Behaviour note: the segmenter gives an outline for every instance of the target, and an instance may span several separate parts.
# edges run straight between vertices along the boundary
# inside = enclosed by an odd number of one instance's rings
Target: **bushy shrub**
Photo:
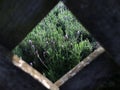
[[[27,62],[35,68],[42,73],[47,77],[54,82],[58,79],[77,64],[85,57],[90,54],[93,50],[93,46],[91,45],[91,41],[93,41],[93,39],[89,34],[83,27],[76,19],[67,9],[61,2],[47,15],[47,17],[42,20],[33,30],[19,45],[15,48],[13,52],[19,56],[21,57]]]

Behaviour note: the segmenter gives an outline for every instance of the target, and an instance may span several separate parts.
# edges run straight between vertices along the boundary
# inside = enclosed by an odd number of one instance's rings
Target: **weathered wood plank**
[[[32,67],[20,58],[19,57],[15,55],[12,55],[10,56],[12,61],[15,66],[19,67],[19,68],[27,73],[35,79],[37,80],[44,86],[48,89],[51,90],[59,90],[59,88],[53,83],[39,72]]]
[[[31,77],[31,76],[21,70],[12,64],[12,62],[8,56],[7,57],[8,52],[5,50],[6,49],[0,46],[0,90],[49,90],[46,88],[40,83],[36,80]]]
[[[120,0],[63,0],[64,2],[67,6],[80,21],[93,35],[105,48],[113,57],[120,66]]]
[[[7,0],[0,0],[0,44],[11,50],[12,49],[27,35],[38,22],[40,22],[40,20],[44,17],[45,17],[46,14],[57,4],[58,0],[9,0],[11,1]]]

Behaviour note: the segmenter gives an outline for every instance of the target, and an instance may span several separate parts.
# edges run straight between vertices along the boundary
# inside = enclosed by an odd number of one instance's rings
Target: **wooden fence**
[[[21,42],[24,38],[34,27],[59,1],[60,0],[0,0],[0,90],[97,90],[98,85],[99,86],[107,80],[108,80],[113,77],[120,77],[120,22],[120,1],[118,0],[62,0],[62,1],[68,8],[77,18],[86,28],[101,44],[102,46],[97,49],[71,70],[57,81],[53,84],[51,81],[41,74],[36,70],[30,66],[25,62],[10,52],[13,48]],[[120,85],[115,85],[114,90],[120,90]],[[119,84],[120,84],[120,79],[118,83]]]

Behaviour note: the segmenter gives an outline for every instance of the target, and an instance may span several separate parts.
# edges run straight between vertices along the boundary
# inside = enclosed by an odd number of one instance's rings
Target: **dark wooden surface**
[[[58,1],[56,0],[0,0],[0,44],[11,50],[12,49],[18,44],[19,44],[21,40],[23,40],[26,35],[31,31],[38,22],[40,22],[41,19],[46,16],[47,13],[56,5]]]
[[[61,85],[61,90],[93,90],[102,83],[106,80],[112,77],[118,73],[118,71],[119,67],[116,65],[120,65],[120,29],[120,0],[63,0],[66,5],[73,13],[78,19],[92,34],[105,48],[111,55],[110,57],[107,53],[104,53],[98,57],[95,61],[90,64],[75,76],[69,80],[62,86]],[[10,50],[12,50],[32,29],[53,7],[57,4],[58,0],[5,0],[0,0],[0,44],[1,44]],[[13,65],[5,53],[3,53],[4,50],[0,48],[0,89],[3,90],[43,90],[47,89],[45,88],[39,83],[31,77]],[[109,58],[112,56],[113,59]],[[119,89],[117,90],[120,90],[120,86]],[[115,61],[116,63],[113,62]],[[118,89],[113,89],[116,90]]]

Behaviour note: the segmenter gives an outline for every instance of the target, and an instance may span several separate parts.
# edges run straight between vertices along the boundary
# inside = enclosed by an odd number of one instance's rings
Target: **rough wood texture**
[[[32,29],[43,17],[45,17],[46,14],[57,4],[58,0],[0,0],[0,44],[11,50],[12,49],[19,43],[20,43],[21,39],[22,41],[23,39]]]
[[[120,0],[63,0],[64,2],[67,6],[80,21],[94,36],[109,52],[120,66]]]
[[[8,54],[6,50],[4,50],[6,49],[0,46],[0,90],[49,90],[47,89],[41,84],[36,80],[34,79],[29,75],[18,68],[12,64],[12,63],[9,57],[7,57],[7,53]]]

